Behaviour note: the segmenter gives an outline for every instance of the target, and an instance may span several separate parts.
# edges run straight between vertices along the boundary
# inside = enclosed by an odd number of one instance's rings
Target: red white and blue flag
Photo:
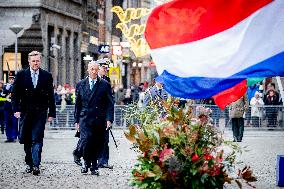
[[[163,83],[167,91],[172,95],[178,97],[194,99],[201,99],[214,97],[217,104],[222,108],[244,95],[246,91],[246,79],[250,77],[261,77],[284,76],[284,0],[173,0],[154,9],[148,19],[145,32],[145,37],[151,49],[151,54],[156,65],[159,76],[157,80]]]

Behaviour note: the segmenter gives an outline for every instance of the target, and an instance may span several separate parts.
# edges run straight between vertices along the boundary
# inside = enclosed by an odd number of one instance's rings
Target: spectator
[[[264,103],[261,97],[262,94],[260,92],[256,91],[254,97],[251,99],[250,103],[251,107],[251,112],[252,126],[255,127],[260,127],[260,120],[262,116],[263,107],[261,107],[265,104]]]
[[[244,117],[243,119],[244,114],[248,109],[249,104],[248,101],[247,95],[246,94],[238,100],[234,102],[229,105],[229,117],[231,118],[232,122],[232,127],[234,140],[232,141],[237,142],[242,142],[243,135],[244,129]]]
[[[278,107],[272,107],[275,105],[280,105],[279,96],[275,90],[271,89],[270,89],[267,94],[264,100],[264,104],[268,106],[267,108],[266,106],[266,114],[268,121],[268,127],[276,127],[277,125],[277,119]]]
[[[126,91],[124,100],[123,101],[124,104],[127,105],[132,103],[133,102],[133,98],[132,93],[130,88],[129,87]]]
[[[61,89],[62,91],[62,86],[60,85],[59,84],[55,92],[55,101],[56,105],[61,105],[62,98]]]
[[[125,97],[125,92],[122,86],[120,86],[120,87],[117,91],[115,95],[115,101],[117,105],[122,105],[125,103],[123,102]]]

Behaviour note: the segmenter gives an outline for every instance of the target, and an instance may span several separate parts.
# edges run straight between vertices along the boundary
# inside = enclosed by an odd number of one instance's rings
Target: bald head
[[[99,69],[99,64],[94,61],[92,61],[88,63],[88,71],[87,69],[90,78],[92,79],[96,79],[97,77],[97,76]]]

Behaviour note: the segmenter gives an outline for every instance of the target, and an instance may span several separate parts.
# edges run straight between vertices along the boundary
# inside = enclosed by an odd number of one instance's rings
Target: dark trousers
[[[104,121],[102,125],[98,124],[92,127],[81,125],[80,128],[80,141],[81,139],[80,145],[81,145],[80,149],[82,153],[84,161],[92,163],[92,167],[94,171],[98,169],[98,159],[103,148],[106,132],[104,123]]]
[[[85,139],[83,138],[82,138],[80,144],[82,146],[78,149],[81,149],[77,152],[81,153],[84,160],[87,164],[89,168],[91,164],[92,165],[92,169],[95,170],[99,169],[98,168],[98,160],[99,154],[96,146],[92,148],[93,145],[97,143],[91,142],[94,141],[90,138]]]
[[[100,165],[107,164],[108,164],[109,158],[109,131],[108,129],[106,133],[105,131],[105,140],[102,151],[101,151],[98,164]]]
[[[42,150],[45,125],[47,117],[47,112],[44,111],[37,114],[33,113],[22,113],[23,115],[21,118],[20,141],[20,143],[24,144],[24,149],[26,156],[25,155],[25,160],[26,164],[37,167],[40,165],[41,161],[41,156]]]
[[[26,154],[25,159],[25,161],[27,165],[39,167],[41,160],[41,156],[43,144],[43,141],[39,141],[39,142],[24,144],[24,150]]]
[[[4,119],[3,118],[1,119],[0,120],[1,133],[4,134],[5,128]]]
[[[77,143],[77,145],[74,151],[73,150],[73,154],[79,158],[81,158],[83,156],[82,151],[81,139],[79,139]]]
[[[235,140],[242,140],[243,136],[244,128],[244,118],[232,118],[232,125],[233,135]]]
[[[5,124],[7,140],[16,140],[18,136],[18,119],[14,117],[14,116],[11,111],[6,111],[4,112],[5,122],[4,120]]]

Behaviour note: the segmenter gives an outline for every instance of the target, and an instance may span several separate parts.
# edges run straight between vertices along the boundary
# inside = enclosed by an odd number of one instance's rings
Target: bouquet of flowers
[[[132,174],[131,184],[140,188],[181,188],[194,189],[223,188],[225,183],[231,183],[234,179],[241,189],[242,185],[240,179],[248,183],[256,180],[252,173],[251,169],[247,167],[236,173],[237,177],[232,178],[229,173],[234,170],[236,154],[241,151],[237,144],[224,141],[220,132],[210,124],[209,118],[210,110],[203,107],[198,107],[198,113],[196,118],[192,117],[192,108],[185,109],[178,106],[178,100],[171,98],[170,102],[163,102],[163,105],[167,112],[165,117],[160,116],[157,108],[153,107],[144,109],[131,109],[131,115],[136,117],[136,124],[129,123],[129,130],[125,134],[126,138],[130,141],[134,143],[140,153],[138,157],[138,163],[133,167]],[[223,146],[228,145],[232,150],[228,153],[224,153]]]

